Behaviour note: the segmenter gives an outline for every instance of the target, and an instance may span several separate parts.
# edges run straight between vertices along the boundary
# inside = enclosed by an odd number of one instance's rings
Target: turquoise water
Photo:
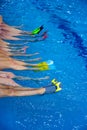
[[[56,77],[58,80],[62,82],[62,86],[63,90],[59,93],[46,95],[42,96],[38,96],[11,98],[0,98],[0,130],[30,130],[28,129],[35,130],[87,130],[87,72],[87,16],[87,2],[84,0],[83,1],[79,0],[51,0],[43,0],[45,1],[37,0],[29,0],[31,1],[25,0],[16,0],[18,1],[12,0],[0,0],[0,14],[3,15],[5,22],[10,25],[17,25],[25,24],[21,29],[29,31],[43,24],[45,29],[48,30],[48,38],[46,41],[34,43],[30,43],[30,47],[27,53],[40,52],[40,56],[42,56],[44,61],[50,59],[54,61],[56,68],[56,70],[41,72],[37,73],[25,71],[17,71],[9,70],[18,75],[24,75],[28,76],[32,75],[34,77],[38,77],[47,75],[51,77],[48,81],[38,83],[30,81],[22,82],[24,81],[18,82],[23,85],[35,87],[39,87],[45,85],[49,83],[51,79]]]

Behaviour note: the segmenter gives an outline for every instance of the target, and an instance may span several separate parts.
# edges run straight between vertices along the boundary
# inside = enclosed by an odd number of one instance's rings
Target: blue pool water
[[[49,60],[50,59],[54,61],[57,70],[52,70],[38,73],[25,71],[15,71],[9,70],[18,75],[23,75],[28,76],[32,75],[34,77],[38,77],[47,75],[50,76],[50,80],[38,83],[30,81],[25,82],[21,81],[19,83],[27,86],[38,87],[46,85],[50,82],[51,79],[56,78],[62,82],[62,86],[63,90],[59,93],[46,95],[42,96],[20,97],[8,98],[0,98],[0,130],[58,130],[87,130],[87,16],[87,4],[86,0],[81,1],[81,0],[42,0],[44,1],[38,0],[0,0],[0,14],[4,16],[4,21],[10,25],[17,25],[25,24],[21,29],[29,31],[43,24],[45,29],[49,31],[48,32],[49,38],[45,41],[34,43],[30,43],[30,48],[28,49],[28,53],[39,52],[41,57],[45,60]]]

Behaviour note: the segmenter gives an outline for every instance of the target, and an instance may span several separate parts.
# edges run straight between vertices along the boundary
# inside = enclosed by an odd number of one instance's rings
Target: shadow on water
[[[84,39],[80,38],[82,37],[80,36],[79,35],[71,26],[72,26],[72,23],[67,20],[63,18],[58,15],[57,11],[61,11],[61,12],[63,11],[63,7],[62,5],[58,5],[57,2],[55,6],[53,4],[53,7],[51,2],[51,5],[49,1],[49,3],[44,2],[46,1],[42,2],[38,1],[40,0],[35,0],[34,2],[31,0],[33,5],[38,9],[42,11],[43,11],[47,12],[50,16],[50,18],[49,22],[54,23],[57,28],[58,29],[62,30],[62,34],[64,38],[62,43],[66,43],[64,44],[68,43],[73,46],[73,47],[77,49],[78,55],[79,56],[81,56],[85,61],[85,66],[87,70],[87,47],[85,47],[83,41],[84,43]]]
[[[68,27],[66,26],[68,25],[61,24],[57,27],[60,29],[65,31],[62,33],[64,38],[63,44],[64,42],[65,44],[68,40],[70,44],[74,46],[73,47],[77,49],[78,51],[78,56],[79,56],[83,57],[87,62],[87,46],[86,48],[83,44],[84,40],[74,31],[70,28]]]

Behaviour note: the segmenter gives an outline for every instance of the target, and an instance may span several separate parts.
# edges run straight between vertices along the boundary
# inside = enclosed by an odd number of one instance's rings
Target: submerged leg
[[[14,79],[21,80],[29,80],[38,81],[45,80],[49,79],[49,76],[46,76],[42,78],[35,78],[27,77],[19,76],[15,76]]]
[[[40,58],[35,58],[35,59],[23,60],[20,59],[19,61],[27,62],[31,62],[40,61],[42,59]]]
[[[12,54],[12,56],[24,56],[29,57],[34,56],[40,54],[37,52],[32,54],[28,54],[22,53]]]

